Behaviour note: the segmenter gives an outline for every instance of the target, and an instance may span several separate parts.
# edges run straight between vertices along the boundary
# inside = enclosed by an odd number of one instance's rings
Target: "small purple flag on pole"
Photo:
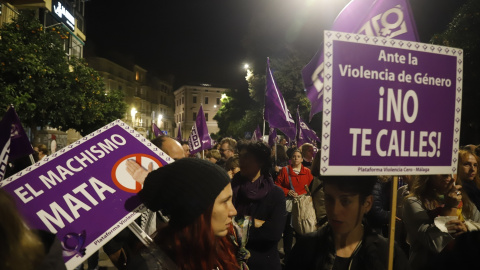
[[[343,32],[357,33],[371,36],[375,36],[405,40],[418,41],[418,36],[413,16],[408,1],[404,0],[352,0],[338,15],[333,24],[331,30]],[[324,71],[323,60],[324,56],[321,48],[302,71],[302,76],[307,93],[307,96],[311,103],[310,120],[312,119],[313,115],[323,110],[323,69]]]
[[[311,143],[316,146],[316,141],[321,142],[321,141],[314,131],[310,129],[310,127],[301,119],[298,108],[297,109],[297,147],[299,147],[305,143]]]
[[[276,139],[277,135],[275,128],[270,127],[269,134],[268,143],[270,147],[273,147],[275,144]]]
[[[291,139],[295,139],[295,123],[288,109],[285,101],[275,82],[270,66],[269,60],[267,57],[266,87],[265,102],[264,115],[264,119],[269,123],[270,127],[276,128],[282,131],[285,135]]]
[[[195,124],[192,126],[192,130],[188,140],[189,147],[191,155],[203,150],[212,148],[212,140],[209,134],[202,106],[201,105],[198,113]]]
[[[182,140],[181,125],[179,122],[178,128],[176,140],[179,142],[183,141]]]
[[[258,125],[257,126],[257,127],[253,133],[253,135],[251,139],[253,141],[262,141],[262,134]]]
[[[24,130],[12,104],[4,116],[0,123],[0,181],[3,179],[7,166],[9,160],[12,161],[20,157],[33,153],[33,149]]]
[[[152,123],[152,129],[154,133],[155,137],[157,137],[165,135],[158,127],[155,123]]]

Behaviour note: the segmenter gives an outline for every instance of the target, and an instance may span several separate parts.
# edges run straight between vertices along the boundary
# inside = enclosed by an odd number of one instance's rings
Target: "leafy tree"
[[[243,138],[246,132],[252,132],[258,125],[263,126],[263,116],[266,81],[265,76],[266,68],[258,73],[249,73],[246,78],[248,82],[248,97],[246,92],[238,90],[227,92],[228,99],[223,101],[223,105],[214,119],[218,121],[221,136],[234,136]],[[292,115],[295,116],[298,105],[302,119],[308,122],[308,118],[310,107],[310,103],[305,94],[301,74],[301,70],[306,60],[301,57],[295,51],[289,50],[287,56],[271,59],[271,68],[278,87],[282,94]],[[319,123],[311,128],[317,129],[321,129],[321,121],[317,120],[321,115],[314,117],[314,121]]]
[[[63,130],[73,128],[85,135],[114,120],[123,116],[126,108],[120,93],[112,92],[105,95],[104,85],[97,72],[87,66],[84,61],[76,58],[69,59],[64,49],[69,33],[61,27],[52,27],[45,29],[35,17],[35,12],[28,10],[24,10],[10,23],[3,24],[0,30],[0,95],[4,98],[0,99],[0,108],[6,108],[10,104],[14,105],[18,114],[24,125],[29,126],[36,131],[35,127],[48,125]]]
[[[464,50],[463,77],[462,119],[461,124],[461,137],[460,142],[462,145],[467,144],[480,144],[480,93],[479,89],[480,81],[480,67],[478,64],[480,60],[480,1],[476,0],[470,0],[458,10],[452,21],[444,32],[433,36],[431,42],[437,44],[447,46],[460,48]]]

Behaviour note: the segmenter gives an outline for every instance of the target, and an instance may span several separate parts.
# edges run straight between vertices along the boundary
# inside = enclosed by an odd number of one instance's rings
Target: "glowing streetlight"
[[[137,112],[138,111],[134,108],[131,109],[132,124],[134,125],[135,121],[135,116]]]
[[[157,119],[157,123],[158,123],[160,129],[161,122],[163,118],[163,115],[161,114],[159,114]]]
[[[244,69],[247,70],[249,69],[249,64],[245,63],[247,64],[244,64]]]

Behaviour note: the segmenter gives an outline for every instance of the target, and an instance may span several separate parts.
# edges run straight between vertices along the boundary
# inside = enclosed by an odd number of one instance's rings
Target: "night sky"
[[[310,60],[320,45],[323,30],[329,29],[336,16],[348,1],[344,0],[144,0],[129,1],[121,0],[91,0],[86,3],[85,19],[87,40],[85,51],[86,56],[93,55],[104,57],[126,66],[135,63],[151,72],[162,76],[170,74],[175,75],[174,88],[191,83],[208,83],[222,87],[246,89],[244,63],[249,63],[256,72],[264,72],[267,57],[275,57],[284,56],[289,49],[294,49]],[[466,0],[410,0],[421,42],[428,42],[432,34],[443,31],[457,9]]]

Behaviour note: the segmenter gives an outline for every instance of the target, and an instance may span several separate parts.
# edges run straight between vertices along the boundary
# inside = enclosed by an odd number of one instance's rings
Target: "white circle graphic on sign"
[[[151,163],[153,166],[153,170],[157,169],[163,166],[159,160],[153,156],[141,153],[135,154],[129,155],[118,160],[112,169],[112,179],[115,185],[122,190],[131,193],[138,193],[142,188],[141,184],[134,180],[134,178],[127,172],[127,168],[126,164],[127,160],[132,160],[143,167],[146,171]]]

